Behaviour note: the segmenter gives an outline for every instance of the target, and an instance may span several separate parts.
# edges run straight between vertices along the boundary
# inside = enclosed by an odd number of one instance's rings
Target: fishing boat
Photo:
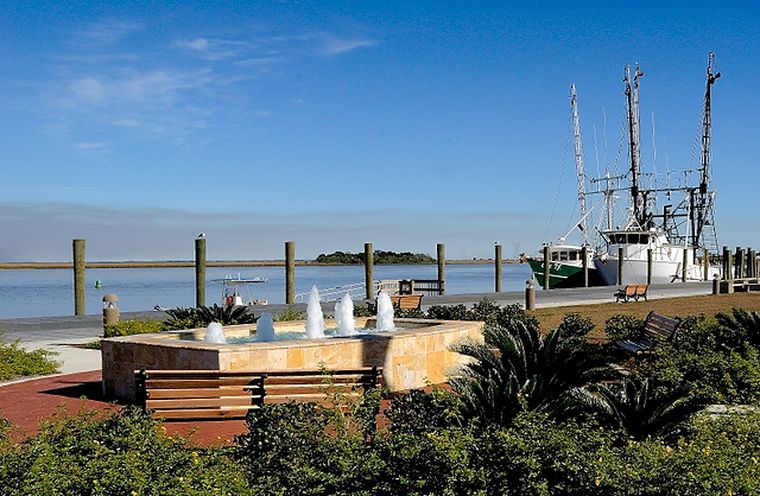
[[[253,286],[267,283],[269,279],[262,277],[243,278],[239,273],[236,277],[228,275],[223,279],[212,281],[213,282],[221,283],[223,288],[222,293],[222,303],[224,307],[247,305],[264,305],[268,304],[268,300],[259,298],[254,298],[252,288]]]
[[[545,243],[542,248],[549,247],[550,259],[548,263],[542,258],[528,258],[527,260],[535,278],[541,287],[545,287],[545,278],[548,271],[548,288],[582,287],[586,285],[583,272],[585,255],[585,265],[588,271],[588,286],[597,286],[605,284],[595,267],[594,260],[595,250],[589,245],[588,230],[586,220],[591,211],[586,208],[584,161],[576,90],[574,83],[571,87],[571,110],[575,147],[576,172],[578,179],[578,198],[581,218],[564,236],[559,236],[557,244]],[[567,239],[576,229],[580,234],[582,244],[568,244]]]
[[[711,88],[721,74],[714,72],[714,54],[709,52],[702,123],[701,158],[698,169],[682,171],[680,184],[674,185],[658,186],[658,177],[653,172],[642,176],[639,139],[639,80],[644,74],[636,64],[633,73],[627,65],[624,78],[627,106],[630,168],[624,178],[623,187],[611,188],[608,174],[604,194],[609,199],[616,190],[629,192],[630,204],[625,228],[612,228],[611,223],[602,233],[606,249],[594,258],[595,266],[607,284],[638,284],[710,279],[721,272],[721,267],[710,265],[710,253],[718,254],[718,243],[714,220],[714,204],[715,192],[711,190],[710,160],[711,130]],[[669,201],[659,213],[658,200]],[[622,255],[622,276],[618,274]]]

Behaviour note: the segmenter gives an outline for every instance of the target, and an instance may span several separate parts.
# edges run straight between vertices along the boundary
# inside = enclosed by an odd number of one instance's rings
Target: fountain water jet
[[[392,303],[388,294],[384,292],[380,292],[377,299],[377,312],[376,327],[378,332],[391,331],[395,330],[394,320],[394,312]]]
[[[221,323],[213,322],[208,325],[206,333],[204,337],[204,341],[212,343],[222,344],[226,344],[227,341]]]
[[[275,340],[275,334],[272,317],[271,313],[263,312],[257,322],[256,333],[256,341],[261,342],[267,342]]]
[[[311,288],[307,305],[307,318],[305,327],[306,337],[310,339],[315,339],[324,338],[324,331],[325,327],[324,318],[320,302],[319,292],[315,285]]]
[[[342,299],[335,305],[335,317],[337,324],[337,334],[343,336],[351,335],[355,333],[354,307],[353,302],[349,294],[347,292]]]

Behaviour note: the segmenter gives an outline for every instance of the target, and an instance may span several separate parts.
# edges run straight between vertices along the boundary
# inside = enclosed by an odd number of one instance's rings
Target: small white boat
[[[221,283],[223,285],[222,300],[223,307],[250,305],[267,305],[269,300],[258,298],[254,298],[252,288],[253,285],[268,283],[268,279],[263,277],[243,278],[239,274],[235,277],[228,275],[224,279],[212,281]]]

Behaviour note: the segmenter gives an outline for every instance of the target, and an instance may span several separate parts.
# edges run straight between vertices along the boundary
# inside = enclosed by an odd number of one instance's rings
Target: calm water
[[[167,307],[193,306],[195,297],[195,268],[149,268],[145,269],[87,269],[86,276],[87,314],[99,314],[102,306],[101,300],[105,293],[115,293],[119,298],[120,309],[125,312],[150,310],[157,304]],[[72,315],[73,311],[73,275],[71,270],[56,269],[52,270],[0,270],[0,319],[27,317]],[[284,267],[207,268],[207,304],[221,303],[223,285],[209,281],[229,275],[247,277],[267,277],[269,283],[252,286],[254,297],[266,299],[271,303],[284,303]],[[321,289],[363,282],[364,266],[296,267],[296,293],[305,293],[314,285]],[[446,265],[446,291],[450,294],[488,292],[493,290],[493,265]],[[375,266],[375,279],[435,279],[438,273],[435,265],[394,266]],[[531,277],[529,266],[525,264],[503,265],[502,290],[516,291],[524,289],[524,282]],[[95,281],[101,281],[103,287],[95,289]]]

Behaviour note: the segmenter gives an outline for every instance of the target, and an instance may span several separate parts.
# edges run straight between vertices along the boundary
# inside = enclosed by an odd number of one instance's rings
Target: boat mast
[[[585,179],[583,150],[576,91],[574,84],[571,84],[571,103],[575,148],[575,157],[578,187],[578,199],[581,219],[578,225],[582,235],[584,245],[588,245],[587,226],[586,219],[587,215],[586,208],[586,202]]]
[[[700,170],[700,181],[697,199],[696,212],[696,222],[693,226],[693,245],[717,250],[717,238],[714,232],[714,213],[712,193],[709,191],[710,175],[711,119],[711,87],[720,76],[720,72],[714,73],[714,66],[715,56],[713,52],[708,52],[708,60],[702,129],[702,148]],[[715,239],[715,246],[708,247],[705,238],[704,228],[708,225],[712,225]]]
[[[644,75],[636,63],[632,77],[630,65],[626,65],[625,70],[625,76],[624,80],[626,84],[625,93],[627,98],[628,114],[630,157],[631,164],[630,168],[631,178],[631,195],[633,211],[633,219],[643,228],[645,213],[645,205],[642,207],[639,195],[640,155],[639,134],[639,101],[638,88],[639,86],[638,79]]]

